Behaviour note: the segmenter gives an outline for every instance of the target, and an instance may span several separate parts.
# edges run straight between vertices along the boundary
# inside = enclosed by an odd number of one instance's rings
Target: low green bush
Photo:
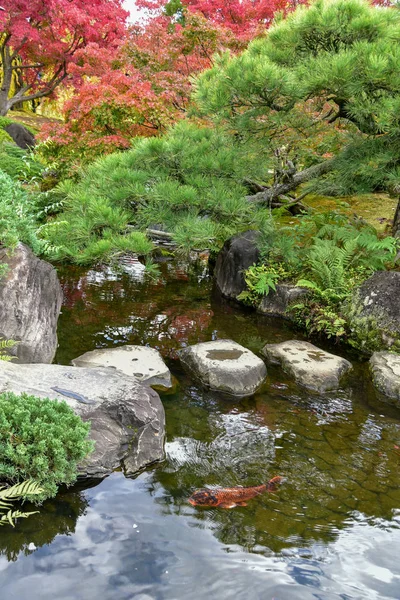
[[[37,498],[38,502],[55,496],[60,484],[70,485],[77,480],[77,466],[93,449],[93,442],[87,438],[91,425],[82,421],[65,402],[58,402],[47,398],[43,399],[25,394],[17,395],[11,392],[0,393],[0,480],[15,483],[30,480],[37,482],[43,491]]]
[[[12,142],[7,140],[8,136],[5,131],[0,129],[0,169],[9,175],[13,180],[17,180],[25,182],[32,182],[41,178],[46,167],[38,161],[31,150],[22,149]]]
[[[35,208],[26,193],[18,182],[12,180],[4,171],[0,170],[0,245],[9,248],[15,247],[18,242],[23,242],[30,246],[35,253],[40,254],[42,243],[37,236],[37,222],[35,214]]]

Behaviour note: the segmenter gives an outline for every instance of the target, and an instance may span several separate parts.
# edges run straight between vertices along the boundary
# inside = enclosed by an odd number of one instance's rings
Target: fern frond
[[[19,518],[26,518],[30,516],[31,515],[36,514],[40,511],[24,512],[22,512],[18,510],[14,511],[10,510],[8,512],[0,517],[0,526],[2,526],[6,524],[10,524],[13,527],[15,527],[15,520]]]
[[[20,498],[24,498],[28,496],[41,494],[43,490],[38,483],[32,480],[29,480],[16,484],[8,488],[0,488],[0,501],[6,502]]]

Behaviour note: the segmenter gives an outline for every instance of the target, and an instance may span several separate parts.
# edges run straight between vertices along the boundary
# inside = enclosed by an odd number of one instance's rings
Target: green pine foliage
[[[318,0],[309,6],[301,6],[284,19],[278,17],[265,36],[254,40],[243,54],[236,56],[225,54],[216,60],[213,67],[198,77],[195,97],[202,113],[228,125],[238,135],[261,139],[271,153],[285,145],[290,158],[301,167],[322,161],[322,155],[327,152],[335,161],[329,173],[315,181],[309,189],[321,193],[338,195],[386,189],[400,185],[400,92],[400,10],[392,7],[376,7],[363,0]]]
[[[162,229],[171,232],[178,247],[185,251],[192,249],[218,249],[229,236],[236,232],[258,224],[266,211],[262,209],[256,210],[244,199],[247,191],[241,181],[248,175],[260,171],[260,161],[253,148],[243,147],[230,136],[216,130],[201,128],[183,121],[162,138],[137,139],[130,151],[115,154],[96,160],[87,170],[79,183],[65,182],[50,192],[48,207],[55,200],[62,205],[62,212],[42,227],[40,234],[45,241],[47,254],[54,259],[67,259],[81,264],[110,259],[122,252],[129,251],[144,255],[153,249],[145,234],[147,228]]]
[[[42,493],[35,498],[39,501],[56,496],[59,484],[70,485],[75,482],[77,475],[77,466],[93,448],[93,443],[87,439],[91,424],[82,421],[65,402],[60,402],[39,398],[25,394],[17,395],[11,392],[0,393],[0,481],[18,483],[28,480],[34,480],[42,489]]]

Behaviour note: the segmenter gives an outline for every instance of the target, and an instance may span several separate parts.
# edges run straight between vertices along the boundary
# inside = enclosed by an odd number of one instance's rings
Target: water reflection
[[[117,473],[93,489],[66,495],[47,505],[41,514],[19,524],[17,531],[1,530],[0,583],[4,596],[21,600],[99,600],[174,600],[189,597],[199,599],[222,598],[276,600],[382,600],[399,598],[400,571],[396,550],[400,541],[400,492],[398,481],[400,454],[400,411],[382,403],[369,384],[364,365],[358,363],[346,389],[324,395],[306,392],[287,379],[279,369],[270,368],[267,387],[255,397],[233,401],[200,388],[181,371],[174,358],[180,345],[227,336],[257,352],[266,343],[295,337],[286,324],[243,312],[213,297],[203,267],[191,267],[189,273],[179,265],[164,263],[158,283],[137,275],[73,269],[63,274],[66,299],[60,324],[58,362],[65,363],[87,350],[124,343],[146,343],[161,350],[180,382],[180,392],[163,398],[167,425],[166,461],[131,481]],[[186,502],[193,489],[207,485],[258,485],[279,474],[287,480],[276,493],[265,494],[234,510],[196,509]]]
[[[57,535],[70,535],[74,533],[78,519],[87,511],[88,503],[83,493],[70,493],[68,494],[59,494],[56,501],[48,501],[39,509],[39,513],[25,520],[20,520],[14,530],[9,527],[2,527],[0,538],[0,555],[6,557],[8,561],[15,561],[22,555],[28,556],[43,546],[51,544]],[[32,510],[37,510],[34,506]]]

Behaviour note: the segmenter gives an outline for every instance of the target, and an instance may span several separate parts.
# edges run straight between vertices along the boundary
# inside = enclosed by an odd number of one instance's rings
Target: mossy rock
[[[348,319],[351,333],[350,338],[350,343],[357,348],[368,354],[378,351],[388,349],[399,352],[400,348],[400,304],[398,300],[400,296],[400,272],[388,271],[378,271],[363,283],[355,292],[352,298],[344,307],[344,311]]]

